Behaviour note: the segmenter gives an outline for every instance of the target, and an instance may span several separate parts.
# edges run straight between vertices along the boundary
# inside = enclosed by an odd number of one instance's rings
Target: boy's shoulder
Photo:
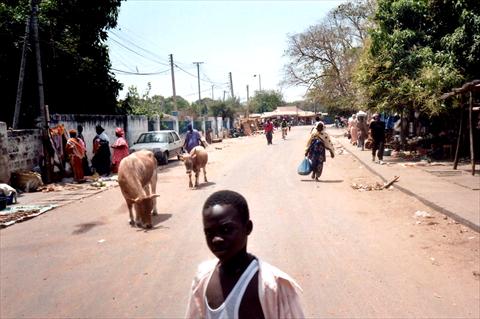
[[[301,287],[298,284],[292,277],[278,268],[262,260],[258,260],[259,262],[259,273],[262,283],[270,288],[277,289],[277,285],[281,285],[287,283],[291,284],[295,288],[302,291]]]

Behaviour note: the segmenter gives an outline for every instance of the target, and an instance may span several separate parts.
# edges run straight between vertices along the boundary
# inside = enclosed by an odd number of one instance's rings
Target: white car
[[[183,141],[175,130],[162,130],[160,131],[153,131],[142,133],[134,144],[134,145],[130,147],[130,153],[144,149],[148,150],[153,152],[156,158],[158,163],[162,165],[168,164],[168,159],[178,156],[183,153]]]

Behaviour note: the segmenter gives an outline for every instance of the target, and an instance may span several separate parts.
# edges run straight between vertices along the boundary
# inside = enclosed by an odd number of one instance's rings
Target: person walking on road
[[[96,172],[100,175],[109,175],[111,170],[111,164],[110,160],[111,154],[109,144],[109,138],[105,132],[104,128],[100,125],[96,125],[96,131],[97,135],[95,137],[93,141],[93,150],[92,165],[95,169]]]
[[[353,114],[351,118],[349,120],[348,129],[351,137],[350,142],[352,145],[356,146],[358,142],[358,136],[357,121],[356,114]]]
[[[118,126],[115,130],[115,134],[117,137],[117,139],[111,147],[113,148],[112,165],[112,172],[114,173],[118,173],[118,168],[120,163],[122,159],[129,155],[129,147],[127,142],[125,138],[124,137],[125,134],[123,129],[119,127]]]
[[[328,149],[330,152],[331,158],[334,158],[334,147],[327,132],[324,129],[324,122],[318,122],[315,133],[312,133],[307,143],[305,152],[305,156],[308,157],[311,162],[312,168],[312,179],[318,180],[322,173],[323,169],[323,164],[326,160],[325,149]]]
[[[208,248],[219,259],[205,262],[200,265],[193,281],[185,318],[304,318],[303,312],[296,289],[300,289],[297,283],[288,275],[278,269],[247,252],[247,240],[253,228],[246,199],[241,194],[228,190],[224,190],[216,192],[209,196],[203,206],[203,228]]]
[[[364,151],[365,145],[365,141],[366,141],[368,137],[368,133],[369,129],[367,124],[366,121],[366,113],[365,116],[362,114],[357,114],[357,123],[358,139],[358,143],[357,145],[359,149],[360,147],[362,151]]]
[[[377,155],[379,162],[378,163],[383,164],[383,157],[385,138],[385,122],[381,121],[379,114],[374,114],[373,119],[369,126],[371,134],[373,140],[372,151],[372,160],[374,163]]]
[[[313,126],[310,131],[310,135],[311,134],[316,130],[317,125],[321,122],[321,118],[318,116],[315,117],[315,122]]]
[[[284,139],[285,139],[287,134],[288,126],[288,124],[285,118],[284,117],[281,123],[282,137]]]
[[[264,129],[267,141],[267,145],[271,145],[272,144],[273,130],[273,124],[270,119],[268,119],[264,126]]]
[[[202,145],[201,136],[199,132],[195,129],[194,130],[192,124],[188,124],[187,127],[188,132],[187,132],[183,146],[187,153],[191,153],[190,152],[193,148],[197,146]]]
[[[85,155],[86,150],[85,145],[83,141],[77,137],[77,131],[73,129],[69,131],[70,138],[67,140],[66,147],[66,152],[69,156],[69,160],[74,176],[74,180],[78,183],[84,182],[84,174],[82,161]]]

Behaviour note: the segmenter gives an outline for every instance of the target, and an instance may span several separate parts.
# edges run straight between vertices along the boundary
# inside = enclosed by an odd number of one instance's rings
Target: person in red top
[[[86,150],[85,145],[83,141],[77,137],[77,130],[69,130],[70,137],[67,141],[66,148],[66,153],[68,154],[70,163],[74,176],[74,180],[79,183],[84,181],[83,165],[82,161],[85,155]]]
[[[266,135],[267,141],[267,145],[268,145],[272,144],[273,130],[273,124],[270,119],[268,119],[264,126],[264,130]]]
[[[125,138],[124,137],[124,133],[123,129],[119,127],[115,129],[115,135],[118,137],[114,144],[111,147],[113,148],[112,167],[112,172],[114,173],[118,173],[118,168],[120,163],[122,159],[129,155],[129,147],[127,142]]]

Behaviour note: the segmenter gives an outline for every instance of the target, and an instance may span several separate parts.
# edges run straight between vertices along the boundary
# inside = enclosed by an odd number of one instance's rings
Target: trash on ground
[[[49,210],[54,208],[58,205],[20,205],[8,207],[4,210],[0,212],[0,227],[2,228],[7,227],[16,223],[35,217],[44,213]]]
[[[434,218],[434,216],[433,216],[427,212],[423,211],[416,211],[413,217],[416,218],[421,218],[419,217],[426,218]]]
[[[97,181],[99,182],[94,182],[89,185],[96,188],[106,187],[107,185],[106,183],[102,181]]]
[[[96,242],[101,243],[102,243],[106,241],[105,239],[101,239]]]

